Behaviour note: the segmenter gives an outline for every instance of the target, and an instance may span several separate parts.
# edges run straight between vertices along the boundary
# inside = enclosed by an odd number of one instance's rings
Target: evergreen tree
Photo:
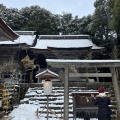
[[[58,34],[57,27],[55,20],[55,16],[50,12],[45,9],[40,7],[36,5],[37,6],[26,7],[21,9],[20,12],[21,14],[27,18],[27,21],[26,19],[24,29],[27,30],[31,30],[36,31],[40,34],[42,35],[43,34]]]
[[[23,26],[24,21],[26,18],[20,14],[18,9],[14,8],[10,8],[10,9],[5,6],[2,4],[0,4],[0,16],[7,24],[8,25],[14,30],[20,30],[21,26]]]
[[[96,0],[96,2],[94,4],[95,8],[95,12],[93,16],[93,20],[89,28],[90,32],[91,31],[95,38],[98,44],[99,43],[101,45],[107,47],[105,46],[109,47],[110,45],[111,40],[113,40],[113,30],[112,32],[109,26],[109,24],[111,20],[110,4],[108,0]]]
[[[117,35],[117,46],[118,44],[120,48],[120,0],[115,0],[114,3],[114,5],[112,11],[112,18],[111,25],[112,29],[116,31]]]

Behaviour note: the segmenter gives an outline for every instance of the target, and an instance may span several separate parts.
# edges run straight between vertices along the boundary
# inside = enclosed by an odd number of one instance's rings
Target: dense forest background
[[[70,13],[57,14],[53,14],[49,11],[44,8],[42,8],[38,5],[29,7],[25,7],[19,10],[16,8],[8,8],[2,4],[0,4],[0,17],[15,31],[36,31],[40,35],[57,35],[61,33],[61,34],[66,35],[72,35],[85,34],[90,35],[91,40],[96,44],[99,46],[102,46],[106,48],[106,53],[104,54],[108,55],[108,52],[117,52],[115,57],[115,55],[111,58],[115,59],[119,58],[118,49],[119,51],[120,45],[120,0],[97,0],[94,4],[95,10],[93,15],[83,16],[85,17],[79,18],[78,16],[72,17],[74,16]]]

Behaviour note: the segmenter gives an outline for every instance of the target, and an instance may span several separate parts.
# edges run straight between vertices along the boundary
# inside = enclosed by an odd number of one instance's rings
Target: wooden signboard
[[[90,120],[90,118],[97,118],[98,110],[98,106],[93,104],[92,101],[91,94],[93,94],[97,95],[99,93],[96,91],[83,91],[79,92],[72,92],[73,100],[73,120],[76,120],[76,118],[84,118],[86,120]]]

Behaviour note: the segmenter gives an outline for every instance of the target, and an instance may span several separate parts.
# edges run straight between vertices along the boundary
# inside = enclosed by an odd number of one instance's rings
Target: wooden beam
[[[69,74],[68,72],[70,71],[68,69],[69,67],[88,68],[86,67],[90,68],[88,67],[93,68],[100,67],[100,68],[104,67],[111,68],[112,77],[113,82],[113,86],[114,90],[117,103],[118,119],[120,120],[120,94],[118,82],[119,78],[118,75],[119,77],[118,73],[118,69],[120,66],[120,60],[67,60],[51,59],[46,59],[46,61],[48,64],[49,65],[52,67],[59,68],[65,68],[65,77],[66,75],[65,80],[64,87],[65,91],[68,91],[65,89],[69,89],[68,85],[67,87],[68,84],[69,76],[75,77],[76,76],[80,76],[81,78],[82,74],[78,73],[80,74]],[[66,110],[64,111],[66,112],[63,114],[68,116],[64,116],[64,119],[65,117],[67,118],[65,120],[69,120],[68,119],[67,117],[69,116],[67,114],[69,114],[68,113],[67,109],[65,109],[68,107],[67,100],[68,98],[67,93],[67,95],[64,95],[64,97],[67,97],[64,101],[65,102],[64,104],[65,105],[67,105],[64,110]],[[95,75],[101,76],[101,74],[97,74]],[[86,77],[88,75],[90,75],[86,73]],[[93,76],[93,75],[91,72],[90,74]],[[106,75],[110,75],[111,76],[109,73]],[[67,66],[67,70],[66,68]],[[67,76],[67,72],[68,74]],[[66,103],[65,101],[65,100],[66,100]]]
[[[69,68],[67,67],[65,67],[65,75],[64,88],[64,120],[68,120],[69,118]]]
[[[49,65],[55,68],[64,68],[66,66],[72,66],[70,67],[74,66],[73,67],[88,68],[86,67],[91,68],[101,67],[99,68],[104,67],[120,67],[120,60],[68,60],[54,59],[46,59],[46,61],[48,64]]]
[[[112,77],[112,74],[110,73],[69,73],[69,77]]]

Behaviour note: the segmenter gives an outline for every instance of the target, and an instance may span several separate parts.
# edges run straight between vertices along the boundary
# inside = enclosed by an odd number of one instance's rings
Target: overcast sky
[[[94,12],[94,5],[93,5],[96,0],[0,0],[0,3],[4,5],[9,8],[16,8],[20,9],[27,6],[29,7],[33,5],[39,5],[39,6],[48,10],[54,14],[62,14],[63,12],[68,13],[72,13],[73,16],[78,15],[80,17],[87,16],[89,14],[93,14]]]

